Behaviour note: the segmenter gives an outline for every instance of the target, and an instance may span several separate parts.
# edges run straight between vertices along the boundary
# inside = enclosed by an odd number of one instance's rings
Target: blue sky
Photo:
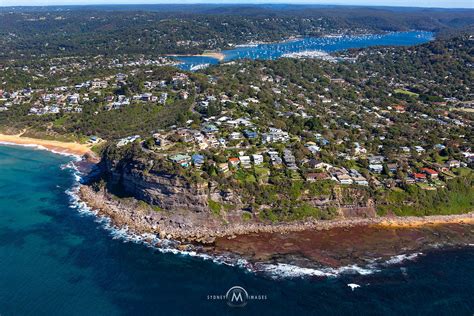
[[[289,3],[294,4],[298,3],[313,4],[331,4],[366,5],[402,6],[433,7],[456,8],[474,8],[474,0],[419,0],[415,1],[411,0],[253,0],[172,0],[170,1],[162,0],[80,0],[0,0],[0,6],[28,5],[32,6],[37,5],[57,5],[86,4],[145,4],[168,3],[178,3],[182,4],[187,3]]]

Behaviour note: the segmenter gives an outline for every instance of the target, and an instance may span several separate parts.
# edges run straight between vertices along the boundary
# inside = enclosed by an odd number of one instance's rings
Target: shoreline
[[[319,231],[340,228],[366,227],[387,229],[431,227],[440,225],[457,224],[467,224],[474,225],[474,212],[454,215],[437,215],[421,217],[386,217],[364,218],[346,218],[326,221],[322,220],[313,220],[285,223],[259,223],[237,224],[218,227],[214,229],[207,227],[181,227],[180,223],[174,223],[166,220],[166,225],[156,221],[151,214],[139,214],[133,207],[114,201],[102,193],[94,192],[90,187],[83,185],[80,190],[80,198],[90,207],[97,210],[100,214],[109,217],[118,226],[126,226],[138,233],[151,233],[156,234],[163,238],[193,243],[212,244],[216,238],[233,238],[244,235],[263,233],[271,233],[286,234],[307,231]],[[162,213],[158,216],[163,218]]]
[[[225,54],[221,52],[205,52],[201,54],[179,54],[167,55],[170,57],[208,57],[216,59],[220,62],[224,61],[225,59]]]
[[[162,212],[145,213],[136,204],[114,199],[103,191],[95,192],[88,186],[80,185],[76,193],[77,200],[83,202],[98,218],[106,218],[116,230],[126,230],[126,234],[135,237],[139,240],[164,251],[175,253],[189,253],[233,265],[240,265],[244,262],[249,271],[259,272],[262,267],[291,267],[317,271],[323,268],[336,269],[346,267],[366,267],[371,262],[378,264],[397,258],[442,248],[462,247],[474,244],[474,212],[464,214],[398,218],[350,218],[326,221],[310,221],[274,224],[264,223],[238,224],[214,228],[183,225],[179,222],[174,222]]]
[[[200,55],[196,55],[198,56],[209,57],[214,58],[220,61],[220,62],[224,61],[225,57],[225,54],[221,52],[205,52]]]
[[[73,142],[66,142],[51,140],[40,139],[20,136],[22,134],[12,135],[0,134],[0,144],[10,145],[31,146],[35,146],[55,153],[83,157],[85,157],[89,160],[97,162],[99,158],[97,156],[91,149],[92,146]]]

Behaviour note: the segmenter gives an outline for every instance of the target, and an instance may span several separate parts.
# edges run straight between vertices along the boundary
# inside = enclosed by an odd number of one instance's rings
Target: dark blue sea
[[[266,60],[270,60],[279,58],[285,54],[306,51],[323,51],[328,53],[353,48],[362,48],[374,46],[411,46],[425,43],[433,39],[433,33],[422,31],[411,31],[407,32],[394,32],[385,34],[371,35],[331,37],[317,37],[303,38],[279,43],[261,44],[221,51],[225,55],[224,62],[241,59]],[[198,70],[200,66],[205,64],[214,65],[220,62],[216,59],[211,57],[199,56],[181,56],[175,58],[183,63],[178,66],[185,70]]]
[[[118,238],[93,216],[84,214],[80,205],[72,203],[71,190],[76,184],[75,171],[67,166],[71,158],[36,149],[0,145],[0,312],[2,316],[21,315],[275,315],[474,315],[474,247],[461,250],[439,251],[419,256],[415,259],[384,267],[366,275],[352,272],[329,278],[309,277],[284,278],[274,274],[256,274],[239,267],[234,267],[195,257],[161,252],[155,249]],[[210,299],[214,296],[224,295],[232,286],[241,286],[251,295],[261,295],[262,300],[248,300],[245,307],[229,307],[226,300]],[[356,284],[361,286],[352,290],[347,284]]]

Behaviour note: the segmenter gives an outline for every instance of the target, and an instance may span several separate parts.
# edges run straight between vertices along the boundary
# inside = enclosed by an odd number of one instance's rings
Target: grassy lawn
[[[407,90],[400,89],[396,89],[395,88],[394,93],[398,94],[402,94],[407,95],[411,97],[415,97],[418,98],[419,96],[419,94],[412,92],[411,92]]]
[[[256,181],[256,179],[254,175],[242,169],[240,169],[234,174],[235,179],[244,184],[247,183],[255,183]]]

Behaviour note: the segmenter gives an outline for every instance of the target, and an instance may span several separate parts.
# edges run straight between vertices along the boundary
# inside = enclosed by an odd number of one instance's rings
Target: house
[[[418,153],[422,153],[426,151],[425,150],[423,147],[420,146],[416,146],[414,147],[416,152]]]
[[[357,155],[364,154],[368,153],[367,152],[366,148],[362,147],[359,143],[360,142],[354,142],[354,153]]]
[[[383,170],[383,166],[380,164],[370,164],[369,166],[369,170],[375,173],[376,173],[380,174]]]
[[[239,164],[240,161],[239,158],[233,157],[228,159],[228,164],[229,162],[230,166],[235,167]]]
[[[205,126],[204,124],[202,131],[207,134],[212,134],[218,132],[219,129],[214,125],[212,124],[206,124]]]
[[[188,143],[193,141],[193,135],[191,131],[187,129],[181,129],[176,131],[176,135],[178,135],[181,140],[182,141]]]
[[[185,154],[177,154],[169,157],[169,159],[173,162],[182,166],[183,167],[188,167],[191,160],[191,158],[189,155]]]
[[[218,144],[223,147],[226,147],[226,140],[223,138],[219,138],[218,140]]]
[[[161,104],[165,104],[168,98],[168,94],[166,93],[161,93],[159,100],[160,105]]]
[[[436,144],[435,146],[434,144],[434,149],[437,150],[442,150],[446,148],[446,146],[442,144]]]
[[[250,168],[251,166],[251,161],[250,156],[241,156],[239,157],[240,161],[240,165],[244,168]]]
[[[332,83],[340,84],[344,84],[345,82],[345,80],[341,78],[331,78],[330,81]]]
[[[289,141],[290,138],[288,133],[281,130],[282,129],[272,128],[273,127],[269,128],[269,132],[267,133],[262,134],[262,143],[285,142]]]
[[[219,163],[218,165],[218,169],[220,173],[227,173],[229,171],[229,167],[227,163]]]
[[[238,140],[242,139],[242,137],[241,133],[237,132],[233,132],[229,135],[229,139],[232,140]]]
[[[205,137],[204,136],[201,132],[197,131],[195,132],[194,132],[192,136],[193,136],[194,140],[194,141],[199,142],[200,142],[204,141]]]
[[[118,143],[117,142],[117,147],[121,147],[133,142],[136,140],[140,138],[140,136],[138,135],[133,135],[135,136],[131,136],[124,138],[120,139]]]
[[[116,75],[116,80],[118,81],[122,81],[126,79],[127,77],[127,75],[125,74],[120,73]]]
[[[430,168],[422,168],[421,170],[431,179],[436,179],[438,176],[438,172]]]
[[[368,186],[369,184],[369,183],[363,176],[359,176],[357,177],[353,177],[352,179],[355,184],[363,186]]]
[[[401,105],[397,105],[393,106],[393,108],[396,112],[403,113],[404,113],[406,109],[405,110],[405,106]]]
[[[94,89],[98,89],[107,88],[108,84],[107,81],[100,81],[96,80],[98,81],[93,81],[91,84],[91,88]]]
[[[157,133],[156,133],[152,135],[155,142],[155,145],[161,147],[165,145],[166,144],[166,140],[165,139],[161,134]]]
[[[315,159],[310,159],[307,164],[309,168],[314,169],[328,169],[332,167],[332,165],[322,162],[319,161]]]
[[[359,185],[368,186],[369,184],[367,180],[360,174],[360,172],[354,169],[350,169],[350,176],[351,176],[354,183]]]
[[[314,154],[315,154],[321,151],[321,148],[314,143],[310,142],[308,143],[306,143],[305,146],[308,150]]]
[[[323,173],[310,173],[306,174],[305,179],[306,177],[306,181],[311,182],[327,180],[330,180],[331,178],[327,173],[321,172]]]
[[[416,182],[421,182],[426,181],[427,178],[425,174],[421,173],[414,173],[412,176]]]
[[[249,139],[256,139],[258,135],[257,132],[249,130],[245,130],[244,132],[244,136]]]
[[[461,164],[460,165],[460,161],[456,160],[450,160],[445,164],[450,168],[460,168]]]
[[[388,166],[386,167],[390,170],[389,171],[393,173],[397,171],[398,166],[397,163],[390,163],[386,165]]]
[[[296,163],[296,159],[292,152],[288,149],[285,149],[284,152],[283,156],[283,160],[284,160],[289,169],[297,169]]]
[[[140,100],[146,102],[150,102],[152,98],[152,94],[150,93],[144,93],[140,96]]]
[[[204,163],[205,157],[203,155],[199,154],[195,154],[191,157],[193,165],[198,168],[201,168]]]
[[[368,158],[369,164],[381,164],[383,163],[385,158],[382,156],[371,156],[369,157]]]
[[[318,139],[319,144],[323,146],[329,145],[330,143],[330,141],[324,138],[320,138],[322,139]]]
[[[353,184],[353,181],[351,177],[347,174],[338,174],[337,177],[338,181],[342,184],[348,185]]]
[[[259,165],[263,163],[264,159],[262,155],[260,154],[253,154],[252,157],[253,160],[255,165]]]
[[[276,157],[272,160],[272,164],[274,167],[278,167],[282,166],[283,162],[282,158],[278,156]]]

